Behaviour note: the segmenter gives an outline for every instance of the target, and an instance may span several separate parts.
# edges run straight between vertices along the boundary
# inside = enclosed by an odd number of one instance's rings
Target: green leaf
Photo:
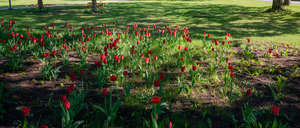
[[[277,119],[275,118],[273,122],[272,128],[277,128],[278,123],[277,125]]]
[[[116,103],[114,105],[112,109],[112,112],[117,112],[118,109],[120,105],[121,101],[119,98]]]
[[[83,125],[84,121],[76,121],[73,125],[73,127],[71,128],[78,128],[82,123]]]
[[[107,117],[108,115],[108,114],[106,110],[102,107],[97,105],[93,105],[93,107],[99,110],[105,114]]]

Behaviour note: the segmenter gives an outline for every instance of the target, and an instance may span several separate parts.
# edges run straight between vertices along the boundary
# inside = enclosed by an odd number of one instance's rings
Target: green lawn
[[[43,3],[46,4],[55,4],[70,3],[76,3],[81,2],[92,1],[90,0],[43,0]],[[37,0],[11,0],[12,2],[12,6],[19,6],[30,5],[37,4]],[[1,0],[0,2],[0,6],[1,8],[4,7],[8,7],[9,5],[9,0]]]
[[[231,33],[235,40],[244,40],[250,38],[260,44],[264,43],[285,42],[297,44],[298,48],[300,45],[300,5],[292,5],[288,7],[289,13],[264,13],[264,11],[271,7],[272,2],[266,2],[255,0],[226,0],[226,2],[223,0],[202,0],[201,2],[195,1],[174,1],[176,2],[164,1],[159,2],[151,1],[130,2],[120,3],[109,3],[105,5],[106,13],[104,14],[100,14],[92,15],[88,9],[83,9],[83,6],[61,7],[48,8],[46,11],[41,13],[34,9],[16,10],[8,11],[10,10],[2,11],[0,13],[0,17],[5,19],[10,18],[16,19],[17,25],[25,27],[25,25],[29,25],[39,29],[43,25],[53,23],[61,25],[67,22],[74,25],[79,26],[83,24],[110,24],[114,22],[122,25],[133,24],[153,24],[153,23],[162,25],[166,24],[175,25],[186,25],[190,27],[192,32],[192,36],[194,40],[201,39],[204,31],[214,34],[216,38],[223,38],[223,35],[227,32]],[[45,1],[45,3],[55,3],[55,1]],[[66,0],[59,2],[68,2]],[[22,2],[15,2],[20,4]]]

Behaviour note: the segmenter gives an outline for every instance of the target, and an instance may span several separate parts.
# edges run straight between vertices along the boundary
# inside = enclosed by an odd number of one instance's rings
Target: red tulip
[[[43,53],[43,57],[45,58],[49,57],[50,54],[48,53]]]
[[[182,61],[184,61],[184,58],[182,57],[179,59]]]
[[[234,77],[235,74],[232,72],[230,72],[230,77]]]
[[[196,66],[192,66],[192,70],[195,71],[197,70],[197,67]]]
[[[214,47],[213,49],[212,47],[212,51],[215,51]]]
[[[124,56],[122,55],[120,55],[120,59],[123,60],[124,58]]]
[[[210,32],[209,34],[208,32],[208,38],[212,37],[211,36]]]
[[[115,75],[111,75],[110,78],[110,80],[114,82],[115,81],[117,80],[117,76]]]
[[[126,70],[124,70],[123,73],[124,76],[127,76],[128,75],[128,71]]]
[[[164,73],[160,73],[160,80],[163,80],[164,78]]]
[[[44,124],[43,123],[42,128],[48,128],[48,126]]]
[[[84,75],[85,71],[84,69],[81,69],[80,72],[81,75]]]
[[[184,66],[182,67],[181,68],[181,72],[184,72],[186,67]]]
[[[275,55],[276,57],[280,57],[280,56],[277,52]]]
[[[142,53],[140,57],[143,58],[144,58],[144,54]]]
[[[170,120],[169,124],[169,128],[172,128],[172,122]]]
[[[10,49],[12,52],[17,49],[17,45],[12,45],[14,46]]]
[[[146,63],[149,63],[149,59],[150,58],[146,57],[144,58]]]
[[[271,54],[273,50],[271,49],[270,48],[268,52]]]
[[[228,69],[231,70],[233,69],[233,66],[232,65],[228,65]]]
[[[148,54],[152,54],[153,53],[151,49],[150,51],[149,49]]]
[[[70,103],[67,99],[64,104],[64,108],[67,110],[70,109]]]
[[[157,96],[153,96],[155,97],[152,97],[152,101],[155,103],[159,103],[161,100],[161,98]]]
[[[252,94],[251,89],[248,89],[247,92],[247,96],[251,96]]]
[[[175,30],[173,33],[172,31],[172,35],[175,36],[176,34]]]
[[[230,33],[226,33],[228,34],[226,35],[230,37],[232,35]]]
[[[229,38],[226,36],[225,39],[226,40]]]
[[[251,41],[250,37],[249,39],[248,37],[248,43],[252,42]]]
[[[143,36],[141,34],[140,39],[141,40],[143,40]]]
[[[181,46],[179,44],[178,46],[178,50],[181,50]]]
[[[74,88],[74,84],[73,84],[69,86],[67,90],[67,91],[69,94],[73,92]]]
[[[155,80],[154,82],[154,86],[157,87],[159,87],[159,80]]]
[[[85,43],[86,42],[82,41],[81,44],[84,45]]]
[[[273,105],[272,107],[273,113],[274,115],[278,115],[279,111],[280,108]]]
[[[67,99],[68,98],[64,95],[63,96],[62,94],[61,99],[64,103]]]
[[[103,61],[104,64],[107,64],[107,60],[106,57]]]
[[[53,54],[54,56],[57,54],[56,50],[53,50],[52,52],[52,56]]]
[[[118,61],[117,60],[119,59],[117,55],[115,55],[114,58],[114,60]]]
[[[103,54],[102,53],[100,57],[102,61],[107,57]]]
[[[158,59],[158,57],[156,56],[154,56],[154,60],[157,61]]]
[[[103,96],[106,96],[108,93],[108,89],[107,88],[103,88],[102,91]]]
[[[18,36],[22,39],[24,39],[24,38],[23,34],[21,34]]]
[[[133,49],[131,49],[131,53],[134,54],[135,52],[135,50]]]
[[[216,46],[217,45],[219,44],[219,41],[217,40],[214,41]]]
[[[137,45],[141,43],[140,42],[138,39],[137,44]]]
[[[70,76],[72,81],[76,80],[75,79],[75,72],[71,72],[71,75]]]
[[[24,115],[24,116],[28,116],[30,111],[30,109],[25,107],[22,108]]]
[[[96,68],[97,66],[98,68],[101,67],[101,62],[99,61],[95,61]]]
[[[206,36],[206,32],[203,32],[203,35]]]
[[[187,51],[188,49],[187,45],[186,47],[185,45],[184,50]]]

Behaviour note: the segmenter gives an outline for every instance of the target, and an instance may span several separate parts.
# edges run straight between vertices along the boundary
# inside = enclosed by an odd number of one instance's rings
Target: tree
[[[290,1],[292,0],[284,0],[283,5],[285,6],[289,6],[290,5]]]
[[[11,4],[11,0],[9,0],[9,9],[12,9]]]
[[[38,0],[38,7],[40,11],[44,8],[43,1],[44,0]]]
[[[93,12],[97,12],[97,1],[96,0],[92,0],[92,10]]]
[[[283,0],[273,0],[272,10],[274,11],[277,10],[283,10]]]

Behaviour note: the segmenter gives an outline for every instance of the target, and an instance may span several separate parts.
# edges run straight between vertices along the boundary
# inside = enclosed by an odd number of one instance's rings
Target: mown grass
[[[231,33],[235,40],[246,40],[248,37],[258,44],[268,44],[285,42],[295,44],[298,48],[300,45],[300,5],[291,5],[286,12],[272,13],[265,13],[266,10],[271,7],[271,2],[241,0],[231,0],[227,1],[218,0],[204,1],[199,2],[195,1],[174,1],[176,2],[164,1],[159,2],[155,1],[149,1],[114,3],[109,3],[105,5],[105,14],[92,14],[89,9],[84,9],[84,6],[58,7],[47,8],[44,12],[39,12],[35,9],[13,10],[0,11],[1,18],[8,19],[6,18],[14,19],[25,28],[25,24],[39,29],[42,25],[53,23],[60,25],[68,23],[78,26],[85,24],[96,25],[116,23],[123,25],[134,24],[154,24],[152,23],[163,25],[186,25],[191,28],[192,32],[191,34],[194,40],[201,39],[204,31],[215,34],[214,38],[223,38],[223,35],[227,32]]]
[[[56,4],[71,3],[76,3],[83,2],[92,1],[90,0],[43,0],[43,3],[46,4]],[[20,6],[33,5],[37,4],[37,0],[11,0],[12,4],[12,7],[16,6]],[[0,8],[4,8],[9,6],[9,0],[1,0],[0,3]]]

